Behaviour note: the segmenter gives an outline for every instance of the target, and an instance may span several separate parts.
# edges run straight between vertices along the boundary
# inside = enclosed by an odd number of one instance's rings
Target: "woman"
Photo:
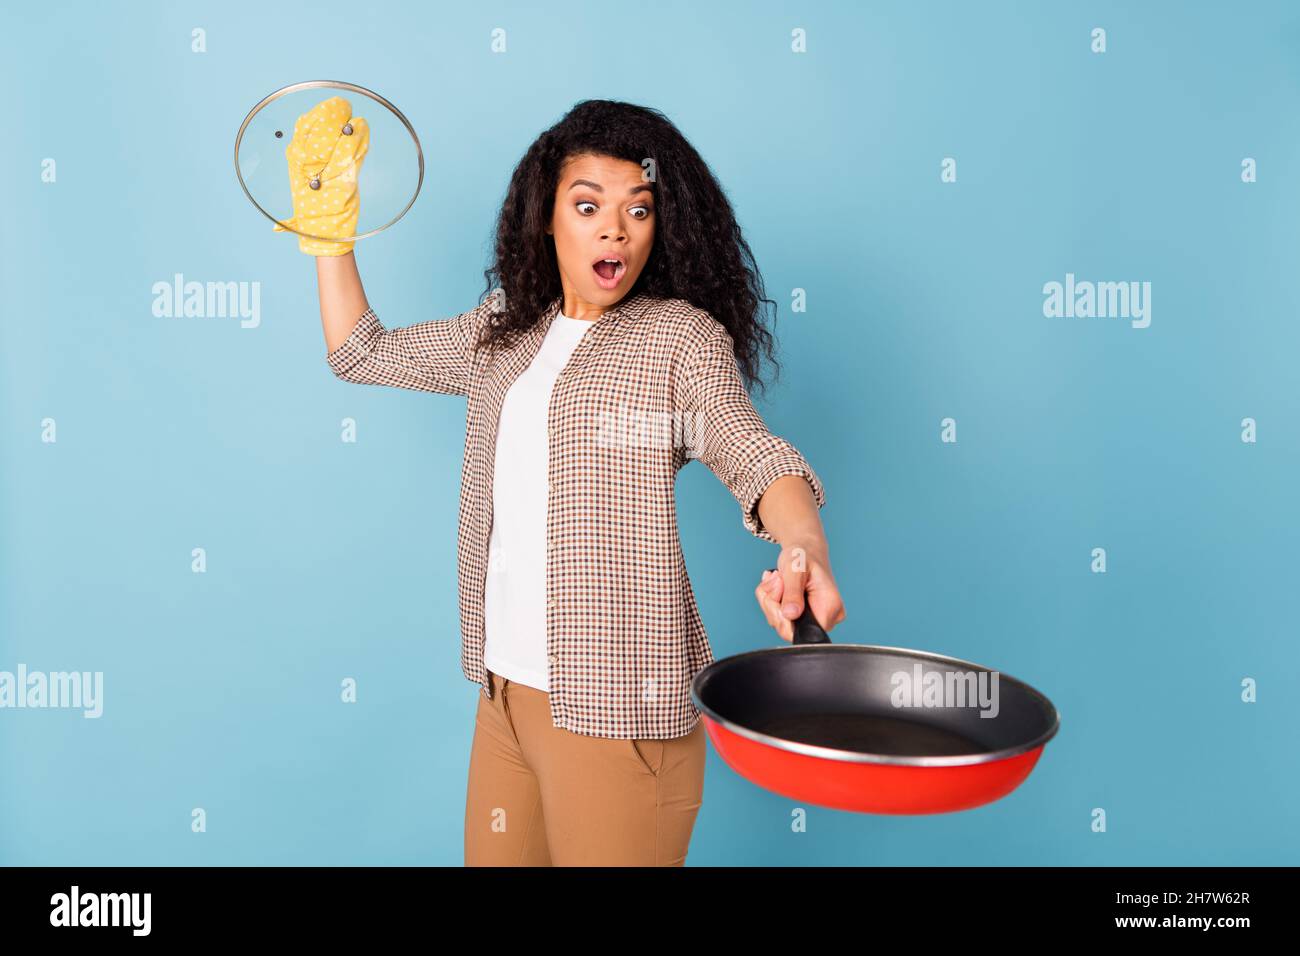
[[[740,503],[744,528],[781,548],[775,573],[765,571],[753,594],[769,623],[788,642],[805,600],[827,631],[845,618],[818,512],[826,499],[819,478],[794,446],[769,432],[748,397],[762,351],[771,359],[771,337],[758,317],[763,285],[725,195],[698,153],[660,112],[619,101],[583,101],[531,145],[515,170],[499,218],[485,302],[453,318],[387,329],[365,298],[350,243],[299,238],[302,251],[315,255],[328,365],[341,380],[467,396],[467,424],[459,512],[458,563],[463,672],[482,686],[471,753],[465,821],[466,865],[682,865],[702,796],[706,740],[689,691],[692,678],[713,659],[682,558],[675,512],[675,473],[694,456],[705,462]],[[308,145],[290,176],[319,176],[313,191],[296,185],[296,224],[315,236],[352,236],[357,216],[356,173],[368,143],[368,129],[337,96],[300,120],[294,139]]]

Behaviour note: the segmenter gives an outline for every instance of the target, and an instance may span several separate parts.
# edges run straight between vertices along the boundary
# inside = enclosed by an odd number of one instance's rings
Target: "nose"
[[[612,220],[608,220],[602,224],[601,235],[602,240],[615,240],[622,241],[626,239],[626,230],[623,225],[622,220],[618,213],[614,211]]]

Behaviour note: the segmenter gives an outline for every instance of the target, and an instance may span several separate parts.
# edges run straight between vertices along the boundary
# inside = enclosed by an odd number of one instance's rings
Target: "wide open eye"
[[[580,214],[582,211],[580,207],[585,206],[595,206],[595,204],[589,201],[580,201],[575,205],[579,208]]]

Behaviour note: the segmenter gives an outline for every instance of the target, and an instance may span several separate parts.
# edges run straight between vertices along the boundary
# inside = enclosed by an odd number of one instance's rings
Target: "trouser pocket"
[[[488,672],[493,696],[490,699],[480,693],[475,722],[485,725],[485,729],[500,739],[509,742],[517,747],[518,739],[506,701],[504,684],[499,676]]]
[[[658,776],[662,769],[666,743],[663,739],[651,738],[628,739],[634,754],[646,770],[654,776]]]

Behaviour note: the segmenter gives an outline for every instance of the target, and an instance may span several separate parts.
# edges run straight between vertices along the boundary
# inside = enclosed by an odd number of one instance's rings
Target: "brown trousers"
[[[480,691],[470,762],[465,819],[464,850],[466,866],[683,866],[702,795],[706,745],[703,723],[679,738],[618,739],[577,734],[552,723],[547,692],[489,673],[491,700]]]

